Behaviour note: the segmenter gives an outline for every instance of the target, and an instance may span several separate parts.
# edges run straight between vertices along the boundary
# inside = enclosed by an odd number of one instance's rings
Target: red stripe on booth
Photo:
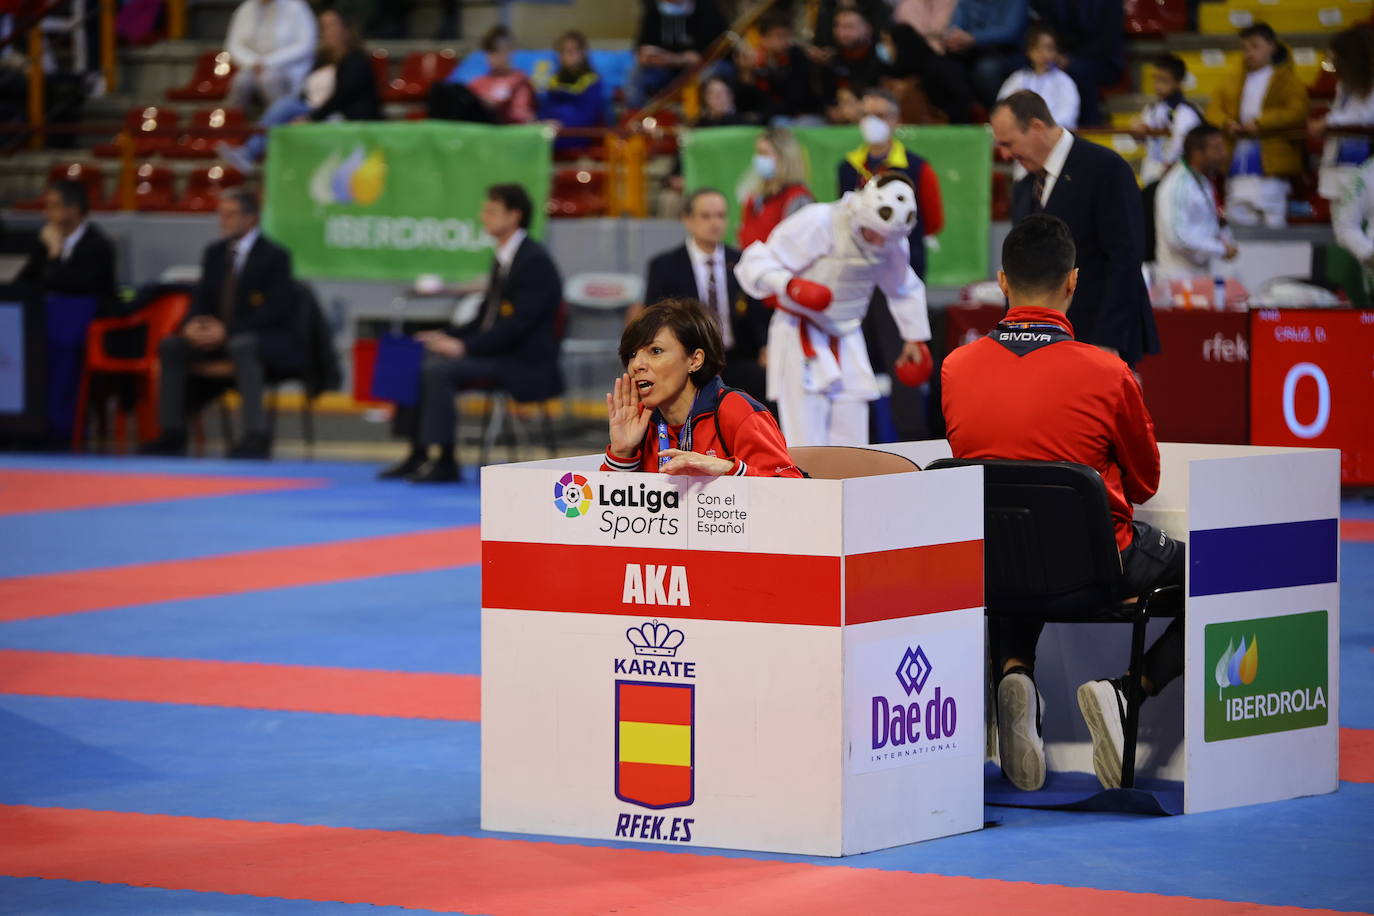
[[[489,608],[630,615],[651,612],[674,618],[832,626],[840,625],[840,558],[828,557],[667,549],[482,541],[482,606]],[[688,579],[688,604],[669,604],[645,581],[645,603],[623,603],[627,574],[654,579],[650,566],[663,571],[661,580],[666,591],[671,581],[671,567],[682,566]]]
[[[478,526],[466,526],[421,532],[294,547],[232,553],[192,559],[20,577],[0,580],[0,622],[171,601],[442,569],[476,563],[479,553]]]
[[[854,624],[983,606],[983,541],[967,541],[846,556],[845,568],[846,624]]]
[[[474,675],[399,672],[290,665],[114,656],[24,650],[0,650],[0,693],[94,699],[462,721],[480,720],[480,680]]]

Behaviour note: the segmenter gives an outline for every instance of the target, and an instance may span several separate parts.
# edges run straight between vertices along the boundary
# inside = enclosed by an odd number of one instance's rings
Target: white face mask
[[[776,174],[776,159],[771,156],[756,154],[753,158],[753,169],[759,177],[765,180],[773,178]]]
[[[859,122],[860,131],[865,143],[871,146],[884,144],[892,137],[892,129],[887,122],[873,115],[865,115]]]

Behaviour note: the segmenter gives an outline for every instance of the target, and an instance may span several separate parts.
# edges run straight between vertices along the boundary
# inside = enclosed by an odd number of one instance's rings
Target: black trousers
[[[1150,589],[1170,585],[1183,585],[1186,560],[1186,544],[1169,537],[1159,529],[1139,521],[1134,521],[1134,541],[1122,554],[1124,594],[1140,594]],[[1184,641],[1183,618],[1181,614],[1172,620],[1165,631],[1145,653],[1142,660],[1142,673],[1150,683],[1152,695],[1157,693],[1168,683],[1183,673],[1184,664]],[[1043,622],[1016,617],[994,618],[996,671],[999,676],[1007,659],[1018,658],[1033,669],[1038,640],[1044,626]]]
[[[454,400],[459,391],[481,383],[498,382],[501,376],[502,362],[493,358],[469,356],[454,358],[431,353],[426,355],[422,366],[418,408],[398,407],[393,420],[393,433],[399,437],[409,439],[414,447],[433,445],[448,446],[454,445],[457,429],[457,412]]]
[[[211,351],[195,349],[183,336],[173,335],[163,339],[158,346],[162,366],[159,395],[159,420],[164,429],[185,430],[192,363],[230,359],[234,367],[233,386],[241,397],[244,428],[249,433],[266,434],[268,425],[263,401],[266,382],[266,367],[263,360],[258,334],[242,331],[229,337],[224,347]]]

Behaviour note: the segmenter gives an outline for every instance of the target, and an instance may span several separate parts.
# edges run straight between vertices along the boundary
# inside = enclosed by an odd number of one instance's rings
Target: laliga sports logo
[[[650,656],[675,657],[678,649],[684,641],[685,637],[682,631],[655,620],[627,629],[626,637],[633,647],[635,655]]]
[[[379,199],[384,189],[387,165],[381,149],[376,149],[367,154],[360,143],[346,158],[341,158],[338,152],[332,152],[316,169],[310,179],[310,198],[319,205],[343,204],[371,205]]]
[[[1243,635],[1238,646],[1228,640],[1228,647],[1221,655],[1214,670],[1214,679],[1219,688],[1219,699],[1224,688],[1252,684],[1257,676],[1258,666],[1257,638],[1252,634],[1248,647]]]
[[[592,491],[585,477],[569,472],[562,476],[554,485],[554,506],[561,515],[570,518],[586,515],[591,509],[592,501],[591,497]]]

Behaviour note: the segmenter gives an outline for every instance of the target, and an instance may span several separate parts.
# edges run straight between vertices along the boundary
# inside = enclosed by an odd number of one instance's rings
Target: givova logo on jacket
[[[1328,614],[1318,611],[1206,625],[1204,643],[1207,678],[1204,702],[1204,740],[1210,742],[1324,725],[1328,723]]]

